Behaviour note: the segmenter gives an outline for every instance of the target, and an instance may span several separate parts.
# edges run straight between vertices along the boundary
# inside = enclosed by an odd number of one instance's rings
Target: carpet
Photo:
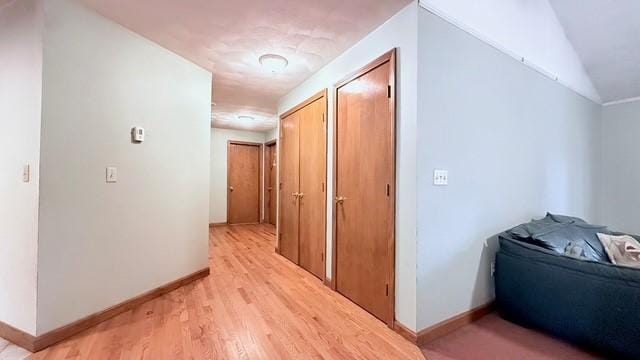
[[[511,360],[515,359],[522,360],[548,360],[552,359],[575,360],[582,360],[603,359],[597,356],[566,342],[537,331],[516,325],[501,318],[496,313],[492,313],[479,320],[456,331],[434,341],[421,348],[428,360]]]

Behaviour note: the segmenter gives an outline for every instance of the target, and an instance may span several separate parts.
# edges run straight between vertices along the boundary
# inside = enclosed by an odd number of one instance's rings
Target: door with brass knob
[[[240,224],[259,223],[260,219],[261,189],[260,181],[262,145],[258,143],[251,143],[230,141],[228,144],[228,167],[227,180],[228,184],[227,201],[227,222],[230,224]]]
[[[322,92],[307,101],[284,116],[281,121],[280,162],[281,193],[286,195],[281,198],[281,213],[280,248],[283,255],[321,279],[325,278],[326,217],[326,94]]]
[[[299,204],[298,200],[299,184],[299,164],[300,160],[299,147],[299,114],[293,114],[281,120],[280,159],[280,169],[279,173],[280,189],[279,194],[281,194],[279,202],[278,247],[280,254],[297,264],[299,260],[299,243],[298,239],[299,229]]]
[[[334,266],[333,280],[337,291],[391,326],[394,320],[395,240],[395,198],[394,194],[395,158],[395,103],[393,99],[395,51],[384,55],[336,87],[335,149]]]

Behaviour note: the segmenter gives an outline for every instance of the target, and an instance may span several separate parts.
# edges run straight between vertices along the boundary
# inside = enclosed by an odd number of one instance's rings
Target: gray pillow
[[[563,215],[559,215],[555,214],[547,213],[546,217],[550,218],[551,219],[556,222],[563,223],[577,223],[588,224],[585,220],[581,219],[581,218]]]
[[[519,225],[510,230],[507,231],[510,235],[516,238],[523,239],[529,238],[536,234],[544,233],[558,229],[564,226],[564,224],[579,223],[587,224],[585,220],[575,217],[547,213],[544,218],[537,220],[532,220],[531,222]]]
[[[554,220],[548,216],[538,220],[532,220],[528,223],[521,224],[507,231],[512,237],[523,239],[530,238],[532,234],[542,231],[549,227],[557,224]]]
[[[606,226],[592,225],[580,218],[570,216],[547,213],[544,218],[517,226],[507,231],[509,235],[516,239],[551,250],[557,253],[583,259],[605,262],[609,262],[609,259],[602,245],[597,236],[597,233],[610,233]]]
[[[609,262],[609,258],[596,234],[601,233],[608,234],[609,232],[606,226],[602,226],[586,224],[577,224],[566,224],[551,231],[533,234],[532,238],[536,244],[560,254],[566,254],[567,248],[581,247],[584,251],[584,259],[603,262]]]

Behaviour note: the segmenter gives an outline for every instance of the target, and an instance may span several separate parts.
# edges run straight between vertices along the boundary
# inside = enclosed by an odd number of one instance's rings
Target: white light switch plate
[[[443,170],[438,169],[434,170],[433,184],[437,186],[447,186],[448,184],[448,170]]]
[[[107,167],[106,170],[106,182],[109,183],[116,183],[117,181],[117,168],[115,167]]]
[[[30,174],[31,176],[30,168],[30,164],[25,164],[23,167],[23,182],[27,183],[30,182]]]

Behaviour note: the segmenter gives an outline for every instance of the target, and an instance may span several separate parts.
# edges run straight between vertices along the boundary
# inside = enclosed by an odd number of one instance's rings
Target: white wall
[[[153,43],[88,10],[74,0],[45,0],[45,22],[40,214],[38,268],[38,335],[202,269],[208,266],[208,228],[211,73],[202,69]],[[132,145],[129,130],[137,125],[146,128],[146,142]],[[118,167],[118,183],[105,183],[105,166]]]
[[[418,270],[418,328],[423,329],[438,322],[488,302],[493,298],[493,280],[490,274],[490,267],[497,245],[493,236],[510,227],[544,215],[546,211],[576,215],[593,221],[596,210],[594,202],[598,159],[600,106],[571,91],[425,10],[419,10],[418,140]],[[431,185],[434,169],[449,169],[449,187],[436,187]]]
[[[0,193],[11,200],[0,202],[0,218],[7,219],[0,230],[0,290],[0,320],[35,335],[43,333],[207,266],[207,223],[226,222],[227,140],[265,142],[277,137],[278,129],[263,134],[210,128],[211,74],[80,6],[73,0],[45,0],[47,18],[42,65],[42,0],[18,0],[0,9],[0,171],[11,175],[0,180]],[[489,267],[497,244],[488,238],[510,226],[551,211],[597,219],[620,230],[640,233],[635,217],[640,193],[635,189],[640,173],[633,165],[638,154],[633,145],[640,109],[638,103],[605,107],[602,145],[599,139],[601,108],[421,8],[413,3],[280,100],[280,114],[391,49],[398,47],[397,275],[396,319],[415,331],[489,301],[494,296]],[[425,2],[551,71],[588,96],[598,96],[547,10],[547,1],[502,6],[500,11],[476,11],[475,5],[429,0]],[[600,209],[594,205],[600,148],[605,172],[619,174],[602,182]],[[433,168],[450,170],[450,186],[437,188],[430,185]],[[129,129],[136,124],[146,127],[147,142],[136,146],[129,142]],[[118,166],[119,183],[104,184],[104,167]],[[329,122],[328,179],[332,179],[333,122]],[[32,183],[21,183],[22,164],[32,165]],[[327,213],[328,254],[332,248],[330,206]],[[531,28],[520,24],[532,24],[545,31],[535,34],[513,30]],[[41,109],[42,113],[42,160],[38,159]],[[39,261],[36,326],[36,256]],[[333,117],[333,91],[329,92],[329,118]],[[41,193],[40,227],[38,223],[38,185]],[[331,258],[327,259],[327,275],[331,278]],[[40,82],[44,65],[44,86]]]
[[[335,59],[280,100],[278,108],[280,114],[292,108],[324,88],[332,89],[333,85],[349,74],[357,70],[394,47],[398,48],[397,75],[398,94],[397,115],[397,156],[396,253],[396,319],[411,330],[416,330],[416,233],[416,204],[415,200],[416,188],[416,119],[417,37],[417,3],[412,3],[340,56]],[[333,121],[328,121],[328,183],[327,244],[326,254],[332,254],[332,225],[331,208],[333,191],[332,187],[333,169]],[[333,91],[329,91],[328,102],[328,118],[333,119]],[[331,257],[327,257],[326,269],[327,277],[331,277]]]
[[[631,102],[603,107],[602,134],[603,139],[602,148],[601,191],[599,200],[599,222],[607,225],[616,230],[636,234],[640,234],[640,180],[640,147],[637,142],[640,137],[640,101]]]
[[[524,57],[526,62],[542,69],[546,72],[558,77],[560,82],[597,102],[601,102],[600,97],[575,50],[567,38],[565,32],[548,0],[486,0],[482,1],[472,0],[420,0],[421,5],[441,15],[447,19],[519,58]]]
[[[273,129],[266,132],[265,133],[265,142],[270,142],[268,141],[276,140],[279,136],[279,130],[277,127]]]
[[[0,259],[0,321],[31,334],[36,334],[36,265],[37,259],[39,162],[42,77],[42,38],[43,16],[42,2],[38,0],[16,0],[0,6],[0,175]],[[21,180],[24,164],[31,164],[31,183],[25,183]]]
[[[265,133],[248,131],[211,128],[211,163],[210,167],[211,171],[210,182],[210,208],[209,223],[223,223],[227,222],[227,164],[228,141],[231,140],[261,143],[265,143]],[[263,212],[261,208],[261,218]]]

